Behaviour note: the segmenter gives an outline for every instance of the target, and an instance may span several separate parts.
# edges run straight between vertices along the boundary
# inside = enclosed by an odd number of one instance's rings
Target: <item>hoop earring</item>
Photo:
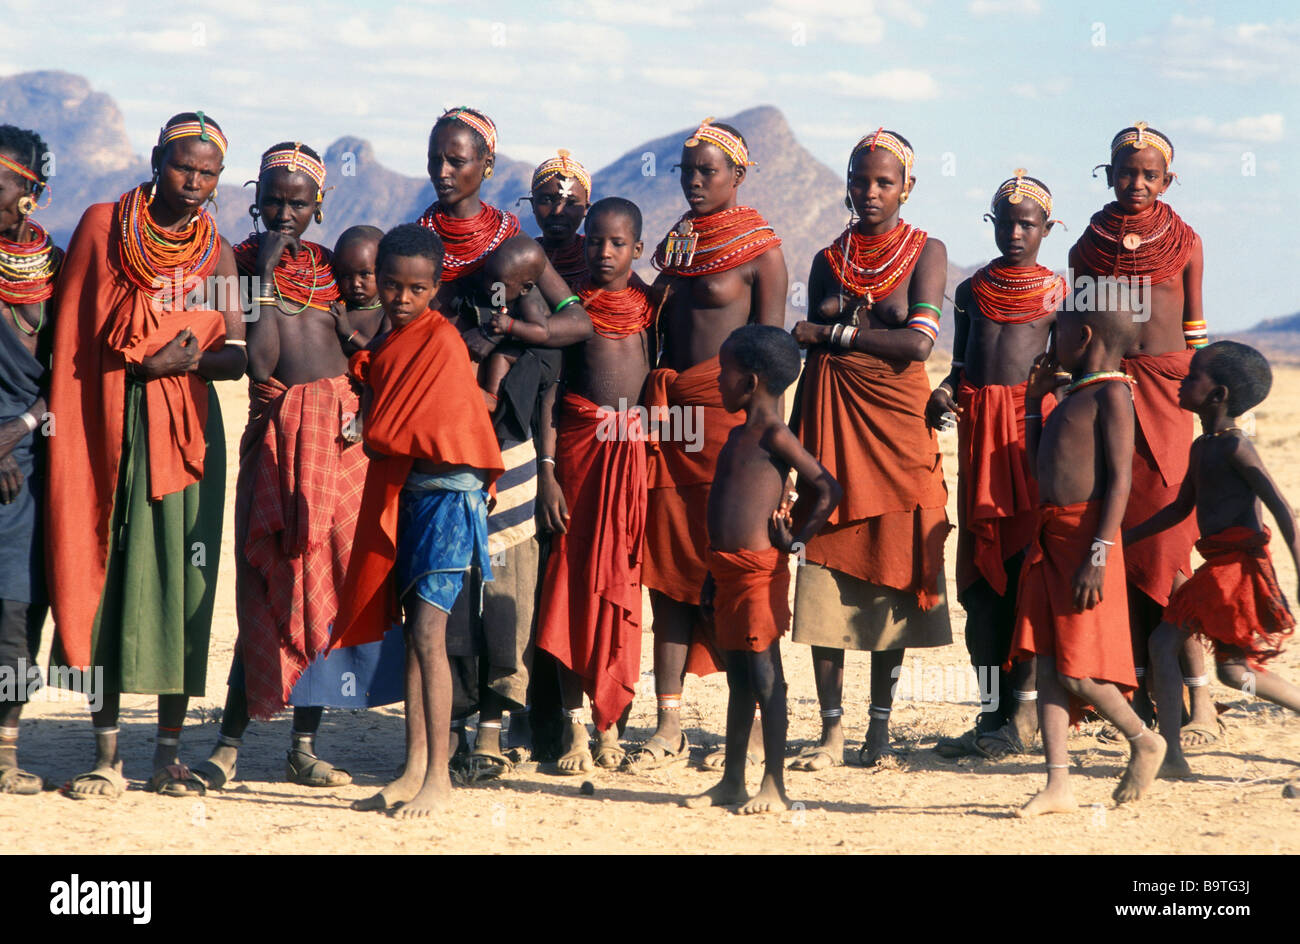
[[[321,204],[318,202],[313,214],[315,222],[319,225],[323,223],[323,217]]]
[[[900,198],[900,204],[906,204],[908,200],[910,195],[910,191],[904,191]]]
[[[491,165],[485,168],[483,175],[483,179],[490,179],[493,175],[494,169]]]
[[[261,212],[257,204],[253,204],[249,206],[248,213],[253,222],[253,229],[255,233],[259,231],[259,227]]]
[[[145,206],[151,206],[157,193],[159,175],[155,169],[150,185],[150,194],[146,202]]]
[[[214,216],[219,210],[219,206],[214,196],[210,196],[205,203],[211,208],[207,211]]]
[[[30,215],[36,209],[36,202],[29,194],[20,198],[17,204],[17,210],[20,215],[25,217]]]

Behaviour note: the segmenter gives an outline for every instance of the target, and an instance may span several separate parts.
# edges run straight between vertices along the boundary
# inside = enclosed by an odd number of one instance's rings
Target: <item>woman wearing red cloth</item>
[[[981,711],[972,730],[959,738],[943,738],[935,749],[949,757],[978,753],[992,759],[1023,752],[1037,734],[1037,694],[1030,661],[1015,667],[1016,677],[1003,673],[1014,625],[1017,578],[1037,520],[1038,494],[1025,447],[1025,386],[1035,357],[1045,349],[1057,308],[1066,295],[1065,280],[1037,262],[1039,247],[1053,226],[1051,194],[1046,185],[1019,169],[998,187],[985,218],[993,222],[995,239],[1002,254],[956,288],[954,303],[956,326],[952,370],[931,395],[926,412],[930,426],[943,429],[956,414],[958,433],[958,501],[957,588],[966,617],[965,641],[981,687]]]
[[[1192,417],[1178,407],[1178,390],[1195,350],[1208,342],[1202,304],[1203,251],[1200,238],[1161,197],[1172,183],[1173,146],[1168,137],[1140,121],[1118,133],[1111,143],[1111,162],[1104,167],[1116,199],[1097,212],[1071,251],[1068,263],[1076,283],[1075,308],[1088,308],[1084,292],[1090,288],[1099,295],[1106,279],[1128,280],[1141,286],[1142,317],[1137,320],[1138,332],[1122,368],[1138,380],[1134,390],[1137,426],[1132,489],[1123,527],[1132,527],[1175,499],[1185,475],[1193,436]],[[1129,585],[1130,617],[1139,682],[1135,705],[1146,721],[1153,717],[1145,685],[1147,639],[1160,621],[1171,594],[1191,573],[1190,551],[1197,537],[1191,518],[1134,547],[1125,556]],[[1203,651],[1189,639],[1182,652],[1184,679],[1189,691],[1190,719],[1183,734],[1183,747],[1200,752],[1221,741],[1221,726],[1208,691]]]
[[[685,672],[703,674],[721,669],[721,664],[709,645],[700,608],[700,593],[707,571],[707,502],[718,453],[740,418],[724,411],[717,384],[720,346],[735,328],[750,323],[784,326],[787,274],[778,236],[756,210],[738,204],[738,191],[752,163],[740,131],[707,118],[683,144],[680,184],[689,209],[655,250],[654,264],[662,271],[651,291],[659,300],[661,353],[646,392],[647,407],[670,410],[682,420],[677,426],[650,430],[647,515],[643,575],[653,607],[654,669],[658,707],[656,732],[626,759],[630,769],[646,770],[687,761],[689,745],[679,722]],[[750,744],[757,750],[759,725]]]
[[[913,149],[903,137],[882,128],[862,138],[850,153],[846,200],[859,218],[814,259],[809,278],[809,319],[794,326],[794,338],[810,350],[790,422],[808,449],[844,487],[844,495],[827,528],[807,545],[805,565],[797,573],[793,640],[813,646],[814,667],[823,723],[821,739],[795,762],[795,769],[820,769],[843,763],[842,694],[844,649],[872,651],[870,723],[859,758],[870,767],[888,752],[892,691],[906,648],[943,646],[951,641],[942,559],[947,530],[946,492],[935,433],[925,425],[925,407],[930,392],[924,366],[936,338],[948,263],[943,243],[899,219],[900,208],[915,186]]]
[[[159,694],[159,728],[149,787],[172,797],[202,794],[205,785],[177,760],[179,737],[190,695],[203,695],[224,509],[225,443],[213,380],[236,380],[245,373],[244,325],[237,293],[227,292],[222,311],[195,302],[212,276],[235,281],[235,257],[204,206],[216,189],[227,143],[218,125],[198,111],[174,116],[162,130],[152,154],[153,180],[125,193],[116,204],[98,204],[86,210],[68,248],[56,310],[50,410],[58,416],[58,433],[50,438],[48,569],[59,662],[71,668],[104,667],[103,687],[90,698],[96,737],[95,768],[71,781],[70,797],[115,797],[124,786],[117,742],[120,693]]]
[[[538,449],[535,444],[543,395],[558,379],[561,367],[559,351],[524,347],[499,387],[500,402],[491,419],[507,469],[488,520],[489,544],[493,559],[493,580],[482,585],[483,614],[471,613],[467,601],[480,598],[477,591],[465,594],[450,617],[447,645],[457,663],[455,716],[460,722],[477,708],[480,720],[469,772],[474,777],[495,777],[532,753],[527,708],[533,648],[535,598],[542,556],[534,522]],[[457,329],[474,359],[483,361],[504,338],[492,334],[477,301],[491,290],[482,284],[482,267],[497,248],[520,232],[515,216],[480,201],[480,188],[493,172],[498,131],[489,117],[475,109],[460,107],[448,110],[433,124],[428,147],[428,170],[437,198],[418,221],[441,237],[446,255],[435,306]],[[544,303],[550,311],[548,348],[557,348],[582,341],[591,335],[591,322],[571,289],[548,262],[525,304]],[[502,752],[500,740],[501,720],[505,710],[512,711],[512,752]],[[476,662],[486,658],[486,669]]]

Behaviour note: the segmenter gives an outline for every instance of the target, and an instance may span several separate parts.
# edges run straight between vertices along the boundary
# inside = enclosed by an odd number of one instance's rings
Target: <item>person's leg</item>
[[[729,691],[726,730],[726,761],[722,778],[719,784],[702,794],[687,798],[683,803],[689,808],[697,808],[744,803],[748,798],[745,783],[745,769],[747,761],[747,747],[754,718],[755,693],[750,683],[748,653],[729,651],[725,653]]]
[[[415,618],[414,607],[408,603],[406,607],[406,623],[405,628],[406,658],[404,683],[406,752],[404,765],[398,777],[372,796],[353,803],[351,808],[359,811],[386,810],[410,800],[424,781],[429,760],[425,736],[426,728],[423,692],[424,684],[420,662],[415,655],[412,627]],[[437,738],[450,748],[450,739],[444,734]],[[447,728],[451,727],[449,718]]]
[[[73,779],[69,792],[76,797],[86,797],[119,794],[122,788],[122,763],[118,748],[120,701],[120,692],[104,691],[99,709],[92,712],[92,723],[95,736],[95,761],[92,770]]]
[[[583,716],[583,696],[582,677],[564,665],[559,665],[558,670],[562,704],[567,722],[561,745],[563,752],[557,763],[560,773],[574,775],[585,774],[594,769],[594,759],[590,749],[588,732]]]
[[[412,616],[409,625],[410,650],[419,666],[421,689],[418,699],[422,705],[423,739],[428,751],[419,790],[393,814],[398,819],[426,817],[444,808],[450,799],[451,786],[448,770],[448,740],[446,736],[451,720],[451,676],[446,654],[445,635],[448,613],[414,596],[410,608]],[[412,757],[408,754],[407,775],[412,771]]]
[[[501,696],[485,685],[480,690],[480,707],[474,746],[474,752],[495,755],[501,754],[501,738],[502,720],[509,703]]]
[[[967,651],[981,689],[981,710],[975,721],[975,730],[978,735],[998,730],[1008,719],[1011,706],[1002,696],[1009,690],[1008,679],[1001,669],[1006,657],[1007,642],[1003,638],[1004,598],[996,593],[983,577],[977,579],[960,594],[960,602],[966,613],[965,636]]]
[[[1022,817],[1031,817],[1048,813],[1072,812],[1078,808],[1068,778],[1069,759],[1068,746],[1069,710],[1067,693],[1060,683],[1053,658],[1035,657],[1038,688],[1039,725],[1043,738],[1047,772],[1047,784],[1016,814]]]
[[[815,684],[821,713],[822,728],[818,744],[802,752],[790,765],[792,770],[805,771],[814,771],[842,765],[844,747],[842,694],[844,670],[844,650],[813,646],[812,651]]]
[[[1163,621],[1150,636],[1149,648],[1148,686],[1154,697],[1160,735],[1168,748],[1159,775],[1170,778],[1184,778],[1192,776],[1192,771],[1183,753],[1180,739],[1182,728],[1182,693],[1183,683],[1180,668],[1180,655],[1188,634],[1172,624]]]
[[[1120,804],[1137,800],[1148,790],[1158,775],[1166,753],[1165,742],[1152,732],[1113,683],[1089,679],[1078,679],[1061,676],[1060,681],[1069,693],[1084,702],[1093,705],[1101,715],[1128,739],[1130,746],[1130,758],[1120,782],[1112,797]]]
[[[1236,658],[1218,663],[1218,678],[1224,685],[1264,699],[1283,707],[1300,712],[1300,688],[1270,672],[1250,667],[1245,658]]]
[[[291,743],[287,758],[287,777],[291,783],[317,787],[335,787],[349,784],[353,781],[350,774],[318,756],[315,751],[315,742],[324,711],[322,706],[295,706],[293,714],[293,727],[291,733]]]
[[[869,724],[859,756],[863,766],[873,767],[890,752],[889,718],[892,711],[893,691],[905,654],[904,649],[871,652],[871,703],[869,709]]]
[[[650,596],[653,614],[653,666],[656,696],[659,701],[655,735],[674,747],[681,742],[680,707],[684,686],[685,668],[698,608],[673,599],[652,589]]]
[[[785,791],[783,778],[788,719],[787,708],[787,687],[784,677],[779,645],[779,641],[773,641],[766,651],[745,653],[750,684],[761,710],[765,763],[763,779],[757,794],[741,805],[739,812],[743,814],[784,811],[790,806]]]
[[[1154,723],[1155,713],[1153,704],[1149,694],[1146,677],[1150,636],[1163,619],[1163,608],[1130,582],[1128,589],[1130,628],[1137,684],[1137,688],[1133,694],[1131,705],[1144,724],[1149,726]]]
[[[28,692],[28,669],[34,664],[29,637],[28,603],[20,601],[0,600],[0,670],[11,674],[9,681],[13,685],[12,699],[0,701],[0,793],[27,794],[38,794],[43,786],[42,778],[21,769],[18,762],[19,720]]]

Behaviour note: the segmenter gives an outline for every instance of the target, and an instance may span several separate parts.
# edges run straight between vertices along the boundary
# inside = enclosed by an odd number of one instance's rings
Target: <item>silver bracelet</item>
[[[554,466],[555,462],[554,456],[544,455],[538,457],[538,463],[548,463]]]
[[[22,414],[18,418],[22,420],[29,433],[35,431],[39,424],[38,420],[34,417],[30,411],[27,411]]]

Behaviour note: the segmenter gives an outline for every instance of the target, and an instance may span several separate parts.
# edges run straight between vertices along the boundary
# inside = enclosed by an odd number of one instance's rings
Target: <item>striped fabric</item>
[[[537,490],[537,458],[534,442],[530,439],[516,444],[500,442],[505,472],[496,482],[497,500],[488,517],[488,552],[494,556],[534,536],[536,529],[534,513]]]

